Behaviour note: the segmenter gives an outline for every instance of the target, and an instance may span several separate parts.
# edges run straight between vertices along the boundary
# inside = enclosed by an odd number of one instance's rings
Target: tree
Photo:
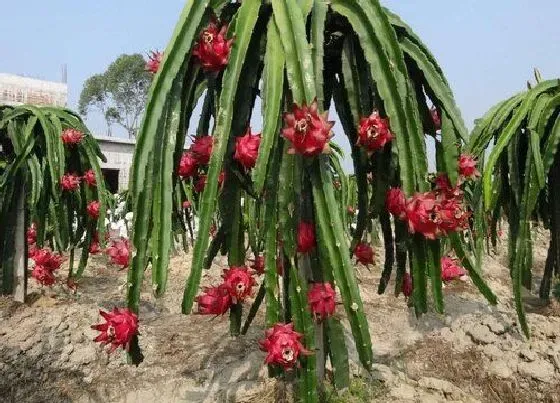
[[[96,109],[103,114],[107,125],[109,136],[111,133],[111,127],[114,122],[123,127],[130,137],[135,137],[139,123],[139,119],[144,110],[147,92],[153,76],[145,68],[146,62],[141,54],[120,55],[107,69],[104,73],[95,75],[86,80],[79,101],[79,110],[82,115],[87,115],[91,109]]]
[[[346,315],[360,361],[368,371],[374,362],[368,325],[351,255],[367,263],[372,259],[357,252],[357,245],[369,255],[369,229],[380,224],[387,254],[379,291],[383,292],[394,268],[398,295],[403,286],[418,316],[428,311],[428,296],[432,295],[436,311],[443,313],[442,271],[439,259],[451,249],[461,258],[474,283],[493,305],[497,300],[476,269],[463,238],[470,222],[464,196],[472,185],[457,162],[468,133],[439,64],[411,28],[375,0],[245,0],[241,2],[214,0],[205,2],[188,2],[154,80],[135,151],[130,191],[133,204],[135,253],[128,277],[128,308],[138,314],[146,267],[150,266],[152,291],[158,298],[165,292],[173,237],[170,228],[179,228],[183,209],[192,208],[198,219],[198,231],[182,305],[183,313],[223,315],[229,311],[232,336],[244,334],[262,303],[268,328],[260,347],[266,350],[271,375],[279,376],[283,369],[295,369],[301,402],[325,401],[320,385],[326,374],[325,363],[330,360],[335,387],[344,390],[349,382],[347,339],[335,310],[335,298],[342,302],[338,315]],[[324,113],[334,105],[352,149],[359,209],[357,229],[350,238],[344,230],[341,206],[337,202],[334,180],[349,186],[340,166],[339,148],[330,140],[332,124]],[[224,272],[222,285],[211,287],[207,282],[199,295],[203,274],[219,251],[228,255],[229,270]],[[242,328],[243,303],[255,287],[255,275],[246,267],[248,249],[261,273],[260,287]],[[200,101],[203,107],[195,141],[189,151],[184,152],[185,137],[193,110]],[[425,141],[429,135],[436,143],[436,156],[440,182],[430,181]],[[254,113],[262,113],[263,129],[260,136],[252,134],[248,126]],[[133,360],[141,359],[137,336],[131,340],[129,352]],[[262,99],[262,112],[254,108],[257,96]],[[386,207],[386,194],[395,195]],[[261,140],[255,157],[256,136]]]

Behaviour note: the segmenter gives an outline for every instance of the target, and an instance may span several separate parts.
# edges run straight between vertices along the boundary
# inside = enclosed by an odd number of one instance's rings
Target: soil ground
[[[100,321],[98,310],[124,305],[126,290],[126,273],[108,266],[104,257],[93,258],[76,296],[58,287],[46,292],[32,284],[26,305],[17,304],[6,298],[0,299],[0,402],[272,402],[281,397],[285,384],[267,378],[264,355],[258,348],[257,340],[262,337],[264,324],[262,316],[257,316],[247,335],[236,339],[229,337],[227,318],[212,318],[179,313],[182,293],[190,262],[189,254],[172,258],[167,294],[159,301],[151,296],[149,283],[145,283],[140,312],[140,341],[146,360],[138,367],[128,365],[124,354],[119,352],[109,355],[92,341],[96,333],[89,326]],[[500,299],[498,306],[490,307],[469,281],[458,281],[444,287],[446,315],[431,313],[417,319],[403,297],[395,298],[390,291],[385,295],[376,295],[381,263],[371,270],[359,267],[359,278],[373,342],[376,363],[372,374],[366,374],[356,365],[352,365],[353,378],[352,387],[341,395],[329,391],[327,401],[337,402],[560,402],[560,307],[556,304],[545,305],[527,293],[525,300],[533,336],[528,342],[520,334],[516,325],[504,248],[500,245],[498,253],[486,258],[483,266],[486,278]],[[535,288],[544,267],[547,240],[539,234],[535,243]],[[217,282],[225,263],[217,258],[214,267],[204,275],[203,284],[209,285]]]

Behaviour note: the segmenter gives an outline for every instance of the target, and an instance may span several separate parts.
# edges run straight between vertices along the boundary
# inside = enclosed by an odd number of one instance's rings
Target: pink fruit
[[[256,283],[254,277],[250,274],[249,269],[245,266],[234,267],[224,270],[223,279],[223,283],[232,298],[233,303],[243,302],[248,296],[252,295],[252,288]]]
[[[334,122],[328,121],[328,112],[319,115],[317,101],[315,100],[310,106],[304,105],[300,107],[293,105],[291,113],[284,113],[284,127],[282,131],[284,137],[290,141],[291,145],[288,152],[301,154],[308,157],[330,152],[329,140],[332,136],[332,129]]]
[[[236,144],[234,158],[237,161],[247,169],[252,169],[255,165],[257,160],[259,147],[261,139],[260,134],[252,134],[250,128],[248,128],[247,132],[244,136],[236,137]]]
[[[133,337],[138,334],[138,320],[137,315],[132,312],[127,308],[120,309],[116,307],[110,312],[99,311],[100,315],[105,319],[105,323],[95,325],[91,325],[92,329],[99,331],[100,333],[94,340],[95,342],[99,342],[104,345],[111,345],[109,352],[114,352],[119,346],[128,351]]]
[[[336,294],[331,284],[327,282],[328,283],[315,283],[311,285],[307,295],[310,309],[316,319],[324,319],[334,314],[335,310],[335,298]]]
[[[298,225],[297,234],[297,251],[301,253],[306,253],[310,251],[315,248],[316,244],[315,228],[313,223],[308,222],[304,221],[300,221]]]
[[[368,153],[372,153],[383,148],[386,144],[390,142],[394,137],[390,130],[388,119],[383,118],[379,115],[378,111],[374,111],[369,117],[363,118],[360,121],[358,132],[358,139],[357,144],[366,148]]]
[[[73,191],[78,189],[80,184],[80,177],[75,174],[66,173],[68,174],[64,174],[60,181],[61,188],[65,191]]]
[[[67,145],[75,145],[79,144],[84,136],[83,133],[77,130],[70,128],[63,130],[61,137],[63,143]]]
[[[204,288],[202,294],[196,298],[198,305],[198,314],[207,315],[222,315],[228,311],[232,303],[232,299],[228,287],[224,284],[219,285],[221,286]]]
[[[208,71],[218,72],[224,69],[227,64],[233,41],[232,39],[228,40],[226,36],[228,28],[226,24],[220,28],[219,28],[216,21],[212,21],[208,25],[201,33],[198,40],[193,49],[192,54],[197,57],[203,68]]]
[[[280,366],[285,370],[292,370],[294,367],[299,366],[298,359],[301,355],[309,355],[313,353],[305,349],[301,342],[303,335],[293,330],[293,323],[287,324],[278,323],[265,332],[265,339],[259,342],[261,349],[267,353],[265,363]]]
[[[374,263],[374,250],[369,244],[361,242],[356,245],[354,249],[354,255],[356,256],[357,262],[363,264],[361,265],[367,266]]]

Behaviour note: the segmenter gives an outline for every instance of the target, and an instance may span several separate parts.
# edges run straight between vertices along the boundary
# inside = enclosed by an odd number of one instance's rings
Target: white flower
[[[134,220],[133,219],[133,212],[128,212],[127,214],[126,212],[125,219],[125,220],[130,221]]]

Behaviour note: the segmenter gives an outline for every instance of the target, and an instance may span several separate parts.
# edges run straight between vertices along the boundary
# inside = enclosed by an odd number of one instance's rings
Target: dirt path
[[[57,290],[57,297],[42,296],[38,288],[31,288],[30,303],[21,306],[0,298],[0,401],[21,402],[266,402],[274,400],[275,382],[267,379],[263,353],[258,350],[257,340],[262,337],[263,317],[257,317],[247,336],[236,339],[228,337],[228,318],[212,318],[180,315],[180,304],[190,256],[173,258],[168,293],[158,302],[147,291],[142,297],[140,339],[146,361],[138,368],[127,365],[125,354],[108,355],[91,341],[96,333],[88,327],[99,320],[98,309],[107,309],[123,304],[126,286],[126,273],[107,268],[103,258],[96,259],[89,269],[76,297]],[[364,374],[357,365],[352,366],[356,381],[350,391],[342,397],[330,399],[337,402],[386,401],[404,402],[473,401],[493,402],[560,402],[560,309],[554,306],[542,307],[527,297],[533,338],[528,342],[519,335],[512,306],[508,270],[504,265],[505,255],[486,258],[484,269],[501,303],[491,309],[468,281],[455,283],[445,288],[446,315],[428,314],[417,320],[402,297],[397,299],[390,294],[380,296],[376,293],[379,270],[360,269],[361,286],[372,335],[376,362],[372,376]],[[213,267],[203,280],[206,285],[216,282],[224,262]],[[538,270],[543,268],[546,251],[544,247],[536,247],[535,263]]]

